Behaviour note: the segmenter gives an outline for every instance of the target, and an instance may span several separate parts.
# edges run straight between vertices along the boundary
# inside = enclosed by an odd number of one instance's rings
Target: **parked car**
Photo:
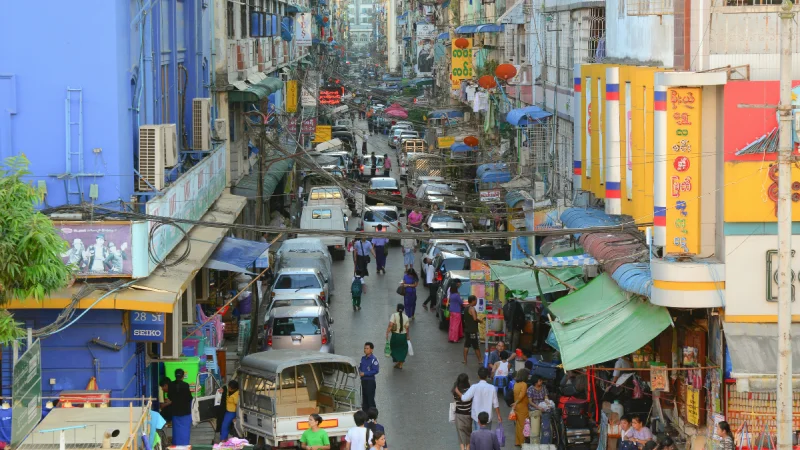
[[[434,258],[432,263],[435,272],[433,277],[436,282],[440,282],[444,279],[447,272],[455,270],[470,270],[470,257],[458,254],[446,252],[442,252]]]
[[[447,185],[445,178],[441,176],[437,175],[433,175],[427,176],[416,176],[413,180],[409,180],[409,184],[408,188],[413,192],[417,192],[420,186],[424,184],[441,185]],[[420,192],[423,194],[426,192],[422,191]],[[450,189],[449,192],[453,192]]]
[[[320,299],[316,295],[308,293],[282,293],[273,297],[264,310],[265,311],[263,315],[264,319],[263,323],[267,324],[271,311],[274,309],[286,307],[301,307],[314,306],[328,308],[328,304]]]
[[[470,270],[454,270],[446,273],[443,279],[438,282],[438,289],[436,293],[437,307],[437,316],[440,330],[448,330],[449,326],[449,313],[446,317],[444,311],[449,308],[449,297],[447,294],[453,285],[455,280],[461,280],[462,283],[458,291],[465,305],[471,292],[470,275]]]
[[[385,232],[391,236],[390,240],[395,243],[400,240],[399,231],[399,219],[402,215],[396,206],[389,206],[378,204],[379,205],[366,207],[362,218],[361,227],[364,231],[372,232],[376,231],[378,225],[382,225]]]
[[[266,335],[264,345],[264,350],[300,350],[317,351],[325,353],[334,353],[333,332],[331,328],[333,321],[330,317],[327,308],[316,306],[286,306],[288,307],[273,308],[265,322]]]
[[[362,159],[362,163],[359,169],[360,169],[359,178],[363,181],[370,179],[372,176],[372,160],[369,154],[368,156]],[[375,173],[377,177],[383,174],[384,159],[382,155],[376,155],[376,169]]]
[[[472,250],[467,241],[455,239],[431,239],[428,243],[427,249],[423,256],[422,260],[428,258],[433,262],[437,256],[443,252],[451,253],[468,257],[472,256]],[[424,265],[421,260],[420,265],[420,270],[421,276],[424,280]]]
[[[408,139],[418,139],[420,134],[415,131],[407,130],[398,130],[401,132],[397,133],[397,132],[392,136],[391,147],[402,148],[402,144],[403,140]]]
[[[388,142],[387,142],[390,147],[395,147],[396,143],[396,138],[400,136],[404,132],[409,132],[414,128],[409,124],[397,124],[391,127],[390,132],[388,136]]]
[[[329,287],[328,282],[317,268],[301,268],[291,267],[279,270],[276,275],[271,289],[270,300],[282,294],[309,294],[316,295],[321,301],[328,302]]]
[[[350,128],[354,127],[353,126],[353,122],[349,119],[337,119],[335,123],[336,126],[342,126]]]
[[[326,205],[313,205],[305,206],[302,211],[300,223],[300,228],[310,230],[328,230],[342,232],[347,230],[347,217],[345,212],[341,205],[333,204]],[[336,234],[329,235],[316,235],[312,236],[321,240],[328,248],[335,259],[340,260],[344,259],[346,252],[346,237]],[[301,233],[297,237],[304,237],[308,236]]]
[[[427,222],[428,228],[431,232],[446,233],[464,233],[467,231],[467,227],[466,223],[457,211],[449,210],[443,210],[432,213],[428,218]]]
[[[375,205],[388,200],[385,199],[390,198],[398,203],[402,203],[402,194],[398,182],[394,178],[388,177],[375,177],[370,179],[367,189],[365,200],[366,205]]]
[[[319,238],[311,237],[302,238],[288,239],[282,243],[275,256],[273,273],[285,268],[315,268],[319,270],[325,280],[328,280],[330,290],[334,290],[334,283],[332,274],[332,259],[327,247]]]

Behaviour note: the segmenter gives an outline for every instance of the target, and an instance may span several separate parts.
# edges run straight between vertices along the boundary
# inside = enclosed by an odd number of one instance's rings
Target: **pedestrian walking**
[[[493,409],[497,416],[497,423],[502,424],[502,418],[499,409],[499,404],[495,387],[487,382],[489,375],[489,369],[485,367],[481,366],[478,371],[479,382],[471,386],[462,396],[462,401],[472,400],[471,416],[474,422],[473,429],[478,429],[479,413],[485,413],[489,415],[484,426],[491,423]]]
[[[374,345],[371,341],[364,344],[364,356],[362,356],[359,367],[359,374],[361,378],[362,390],[362,409],[367,410],[371,407],[376,407],[375,401],[376,383],[375,377],[379,372],[379,362],[373,353],[374,349]],[[361,426],[366,420],[366,415],[365,413]],[[362,448],[364,446],[356,448]]]
[[[408,220],[409,228],[415,231],[421,231],[423,219],[423,215],[415,209],[412,209],[407,218]]]
[[[468,354],[470,347],[474,350],[479,365],[482,364],[483,357],[481,357],[479,337],[479,323],[485,322],[485,319],[479,319],[475,307],[477,303],[477,297],[471,294],[468,298],[468,305],[464,315],[463,323],[465,339],[463,354],[463,364],[468,364]]]
[[[413,268],[415,257],[416,245],[416,241],[413,237],[409,237],[401,240],[402,252],[403,250],[404,264],[406,269]],[[405,231],[410,234],[413,234],[413,230],[409,228]]]
[[[388,177],[390,176],[391,166],[391,160],[388,156],[388,154],[384,154],[384,160],[383,175],[384,177]]]
[[[515,436],[515,445],[520,446],[525,442],[524,429],[525,423],[529,418],[529,409],[527,403],[527,383],[530,372],[524,368],[516,372],[515,379],[515,384],[513,390],[514,402],[510,407],[516,413]]]
[[[376,268],[376,273],[380,275],[381,271],[385,274],[386,258],[387,260],[389,239],[385,237],[379,237],[375,238],[372,238],[372,244],[374,248],[377,270]],[[376,232],[383,232],[384,230],[382,223],[376,226]]]
[[[175,379],[168,388],[168,395],[171,402],[173,416],[172,420],[173,428],[172,444],[178,446],[186,446],[190,445],[191,438],[192,418],[191,414],[192,394],[190,386],[184,380],[185,373],[183,369],[175,369]]]
[[[323,418],[318,414],[311,414],[308,419],[309,428],[304,431],[300,438],[301,448],[304,450],[330,450],[330,440],[327,431],[324,429],[320,428]]]
[[[455,415],[455,425],[461,450],[468,450],[470,443],[470,438],[473,428],[471,415],[472,399],[465,401],[461,399],[462,395],[470,388],[469,376],[465,373],[461,373],[457,378],[451,391],[456,404]]]
[[[395,368],[402,369],[404,363],[408,353],[408,344],[410,340],[409,332],[410,326],[410,322],[409,318],[404,312],[405,308],[403,304],[398,303],[396,309],[396,313],[392,314],[389,324],[386,331],[386,338],[390,345],[391,355]]]
[[[471,434],[470,445],[470,450],[500,450],[500,444],[496,434],[491,431],[491,427],[489,423],[489,413],[481,412],[478,417],[479,428]]]
[[[370,156],[371,162],[370,171],[371,169],[371,177],[375,177],[376,176],[377,162],[377,158],[374,151],[373,151]]]
[[[236,416],[239,397],[239,383],[235,380],[230,380],[228,383],[226,392],[224,392],[225,396],[225,411],[221,425],[220,432],[220,442],[224,442],[228,440],[230,429]],[[223,394],[223,388],[218,391]]]
[[[356,311],[361,309],[361,299],[365,289],[365,281],[361,274],[360,270],[356,270],[355,274],[351,283],[351,290],[353,310]]]
[[[370,261],[370,254],[375,255],[375,252],[372,243],[366,240],[363,236],[353,244],[353,250],[355,270],[356,271],[360,272],[363,277],[369,276],[368,269],[368,264]]]
[[[385,433],[382,431],[373,432],[373,436],[371,442],[370,450],[381,450],[386,448],[386,442]]]
[[[405,313],[413,320],[415,316],[415,312],[417,299],[416,290],[419,278],[412,266],[411,268],[407,268],[402,281],[402,285],[405,289],[404,300]]]
[[[366,411],[368,419],[366,427],[371,429],[374,435],[378,432],[385,433],[385,427],[377,422],[378,417],[379,413],[377,409],[373,407]],[[388,448],[388,446],[384,441],[384,448]]]
[[[461,280],[454,280],[448,300],[449,322],[449,329],[448,338],[449,342],[457,343],[463,336],[462,321],[461,315],[462,311],[462,300],[458,291],[461,285]]]
[[[363,156],[366,156],[367,154],[367,141],[366,139],[362,141],[361,152]]]
[[[434,311],[436,306],[436,292],[438,289],[438,285],[435,281],[434,274],[435,270],[431,262],[430,258],[426,257],[423,260],[423,268],[425,280],[425,285],[429,288],[428,296],[423,305],[424,310],[428,311],[428,304],[430,304],[430,311]]]
[[[345,449],[348,450],[357,450],[368,449],[368,442],[371,442],[373,435],[371,429],[364,427],[368,417],[364,411],[355,411],[354,418],[355,426],[349,429],[345,437],[346,444]]]

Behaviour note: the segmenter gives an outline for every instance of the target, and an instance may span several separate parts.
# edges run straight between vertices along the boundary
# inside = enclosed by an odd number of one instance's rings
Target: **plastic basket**
[[[198,390],[197,383],[200,366],[200,358],[196,357],[185,357],[175,361],[164,361],[165,374],[171,379],[174,379],[175,370],[182,369],[185,373],[184,379],[189,385],[195,397],[202,389]]]
[[[239,323],[239,329],[237,347],[237,353],[242,356],[246,351],[249,343],[250,337],[251,324],[250,320],[241,320]]]

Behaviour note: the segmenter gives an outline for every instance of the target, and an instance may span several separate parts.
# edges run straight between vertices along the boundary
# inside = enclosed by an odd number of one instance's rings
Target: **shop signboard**
[[[312,118],[308,118],[303,120],[301,126],[301,132],[305,134],[310,134],[315,132],[316,128],[316,117]],[[298,118],[290,118],[288,122],[288,131],[293,134],[297,134],[297,126]]]
[[[301,106],[306,107],[316,107],[317,103],[317,97],[319,78],[319,73],[317,72],[309,71],[301,88]]]
[[[129,340],[133,342],[164,342],[165,338],[165,325],[164,314],[139,311],[131,311],[129,315],[129,322],[130,335]]]
[[[443,136],[437,138],[437,147],[441,149],[448,148],[450,148],[455,142],[455,137],[453,136]]]
[[[160,195],[147,202],[145,210],[148,215],[178,219],[199,220],[219,197],[226,186],[227,167],[225,147],[221,147],[212,152],[183,175]],[[187,223],[160,225],[162,222],[148,221],[149,238],[147,256],[149,265],[147,275],[149,275],[183,239],[185,234],[189,232],[194,225]]]
[[[295,34],[295,45],[298,47],[310,47],[312,44],[312,37],[311,28],[312,20],[311,13],[302,13],[296,15]]]
[[[461,80],[471,79],[473,75],[473,71],[472,38],[465,38],[468,42],[467,48],[461,49],[453,45],[451,51],[451,89],[458,90],[461,88]]]
[[[666,131],[667,172],[666,181],[667,202],[666,207],[666,241],[665,254],[679,253],[700,254],[700,167],[702,158],[701,135],[702,131],[701,127],[702,93],[701,88],[669,88],[666,93],[667,126]]]
[[[34,429],[42,417],[41,358],[41,351],[40,342],[37,338],[13,366],[12,391],[12,407],[11,448],[17,448]]]
[[[434,49],[436,28],[434,24],[422,23],[418,23],[416,26],[416,63],[415,65],[417,76],[431,76],[433,71],[434,57]]]
[[[700,418],[700,390],[690,386],[687,386],[686,405],[686,410],[687,422],[695,426],[699,426]]]
[[[297,84],[297,80],[288,80],[286,83],[286,112],[291,113],[297,112],[298,100]]]
[[[342,96],[344,88],[326,88],[319,91],[319,103],[322,105],[337,105],[341,104]]]
[[[501,189],[491,189],[489,190],[480,190],[480,202],[497,202],[501,201]]]
[[[315,134],[314,138],[312,142],[317,143],[328,141],[332,139],[332,127],[328,125],[317,125],[316,127]]]
[[[65,264],[72,264],[75,268],[75,275],[82,277],[131,277],[133,273],[133,266],[130,254],[130,250],[132,242],[132,227],[131,222],[55,222],[54,226],[63,239],[69,244],[69,249],[61,254],[62,259]]]

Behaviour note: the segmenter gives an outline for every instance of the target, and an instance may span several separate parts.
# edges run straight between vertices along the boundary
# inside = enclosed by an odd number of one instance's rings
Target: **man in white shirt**
[[[438,284],[434,284],[434,269],[429,258],[425,257],[423,261],[424,272],[425,276],[425,283],[429,290],[429,295],[423,304],[423,307],[427,312],[428,308],[428,304],[430,304],[431,311],[433,311],[436,305],[436,300],[435,296],[438,289]]]
[[[356,426],[349,429],[345,437],[346,445],[346,450],[361,450],[367,448],[367,443],[372,441],[372,431],[364,426],[368,418],[366,412],[359,410],[354,415],[354,421]]]
[[[631,372],[622,370],[620,369],[629,369],[633,367],[627,355],[625,355],[617,359],[614,366],[615,370],[613,371],[611,383],[607,384],[605,390],[608,390],[612,387],[616,385],[622,385],[632,374]],[[619,379],[624,376],[624,379]]]
[[[492,408],[497,415],[497,424],[502,423],[502,417],[499,410],[499,404],[497,396],[497,389],[486,381],[490,373],[488,368],[484,367],[479,367],[478,374],[480,381],[472,385],[462,396],[461,401],[467,401],[472,400],[471,416],[473,420],[473,429],[478,430],[478,415],[482,412],[488,413],[489,417],[489,424],[486,426],[491,430],[492,414]]]

